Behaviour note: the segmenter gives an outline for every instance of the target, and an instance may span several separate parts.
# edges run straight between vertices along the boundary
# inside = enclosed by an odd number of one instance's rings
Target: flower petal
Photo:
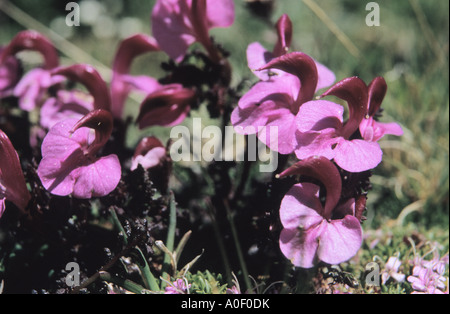
[[[352,216],[348,215],[340,220],[332,220],[324,229],[320,236],[320,242],[318,248],[318,255],[319,259],[329,264],[338,264],[346,261],[353,257],[357,253],[361,246],[362,242],[362,230],[359,220]]]
[[[74,175],[75,178],[73,188],[73,196],[77,198],[86,199],[94,197],[101,197],[106,195],[113,191],[119,183],[121,176],[121,168],[119,160],[116,155],[108,155],[110,156],[103,157],[94,162],[82,167],[78,169]]]
[[[323,208],[319,199],[319,188],[317,185],[309,183],[300,183],[293,186],[284,197],[281,203],[280,210],[280,219],[284,228],[290,229],[294,229],[298,228],[302,230],[307,230],[314,226],[318,225],[323,219],[321,215]]]
[[[335,150],[336,152],[334,160],[341,168],[350,172],[361,172],[375,168],[382,160],[382,150],[377,142],[369,142],[356,139],[351,141],[343,140],[340,141]]]

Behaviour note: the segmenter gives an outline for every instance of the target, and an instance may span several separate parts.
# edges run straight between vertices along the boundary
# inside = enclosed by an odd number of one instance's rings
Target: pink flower
[[[44,139],[42,146],[42,154],[43,158],[40,163],[37,172],[45,188],[53,194],[61,196],[72,195],[77,198],[88,199],[94,197],[105,196],[115,189],[121,178],[121,167],[117,156],[113,154],[99,159],[96,155],[109,139],[113,126],[113,118],[109,111],[99,109],[91,112],[79,120],[67,119],[54,125]],[[94,139],[92,136],[91,129],[95,130]]]
[[[292,23],[288,15],[284,14],[279,19],[276,24],[278,39],[276,44],[272,52],[265,49],[260,43],[256,42],[250,44],[247,49],[247,61],[249,67],[258,78],[264,81],[274,80],[281,76],[290,75],[286,72],[276,69],[271,68],[269,69],[261,70],[264,66],[272,60],[288,53],[291,44],[292,36]],[[318,80],[316,88],[316,91],[323,88],[330,86],[334,83],[336,78],[333,72],[323,65],[314,60],[318,74]]]
[[[140,165],[145,169],[153,168],[159,165],[162,161],[166,155],[166,150],[163,144],[155,137],[147,137],[142,139],[136,148],[135,153],[132,159],[131,171],[133,171]]]
[[[229,27],[234,21],[234,2],[230,0],[157,0],[152,12],[152,32],[162,49],[173,59],[179,63],[184,57],[189,46],[196,42],[201,43],[205,48],[213,61],[219,61],[220,57],[209,37],[209,29],[217,27]]]
[[[70,118],[78,120],[93,110],[99,109],[110,110],[111,106],[111,102],[107,85],[98,72],[92,66],[83,64],[78,64],[70,66],[57,68],[50,72],[52,77],[59,77],[63,80],[67,79],[73,82],[80,83],[87,89],[90,94],[80,91],[75,90],[71,91],[63,90],[59,90],[55,97],[48,98],[40,110],[40,122],[41,126],[48,129],[58,122]]]
[[[191,284],[186,284],[185,280],[183,279],[178,279],[172,283],[171,284],[171,285],[165,288],[165,290],[164,294],[184,294],[188,293],[189,289],[191,286]]]
[[[359,221],[355,216],[355,199],[350,199],[339,202],[342,185],[339,171],[326,157],[312,157],[299,162],[282,173],[280,177],[291,175],[305,175],[318,180],[323,183],[326,189],[326,201],[323,207],[319,197],[320,187],[311,183],[300,183],[293,186],[282,200],[280,211],[280,218],[284,228],[280,235],[280,248],[283,254],[297,267],[310,268],[319,260],[329,264],[338,264],[352,258],[358,251],[362,243],[362,229]]]
[[[22,110],[30,111],[41,105],[42,97],[45,91],[50,87],[60,82],[60,78],[51,76],[49,71],[59,65],[59,58],[56,50],[52,43],[44,36],[35,31],[29,30],[20,32],[12,40],[5,48],[0,55],[0,65],[5,63],[10,57],[22,51],[26,50],[37,51],[43,56],[44,60],[42,69],[38,68],[32,70],[22,78],[13,91],[14,96],[19,97],[19,105]]]
[[[165,85],[151,93],[145,98],[141,105],[139,114],[137,120],[141,129],[155,125],[166,126],[171,126],[179,124],[186,118],[190,111],[191,106],[196,100],[196,94],[194,90],[185,88],[180,84],[168,84],[170,85]]]
[[[401,261],[400,261],[398,256],[390,256],[388,260],[381,275],[382,282],[383,286],[389,279],[389,278],[393,278],[396,282],[403,282],[405,279],[405,275],[399,272],[399,269],[401,265]]]
[[[149,52],[159,51],[160,49],[156,41],[152,37],[142,34],[137,34],[123,40],[120,44],[115,56],[113,64],[113,74],[111,82],[111,88],[112,110],[113,116],[118,119],[122,118],[123,110],[128,94],[132,91],[136,91],[141,93],[148,94],[161,86],[156,79],[146,76],[133,76],[129,74],[133,59],[142,54]]]
[[[330,101],[320,100],[310,101],[303,104],[299,111],[297,123],[299,134],[298,141],[300,144],[295,153],[300,160],[315,155],[320,155],[333,160],[342,168],[350,172],[362,172],[376,167],[382,161],[382,152],[378,143],[357,138],[353,138],[354,134],[358,129],[367,112],[369,95],[367,87],[363,81],[356,77],[350,77],[339,82],[321,96],[333,95],[338,97],[347,101],[349,109],[349,118],[344,124],[343,119],[343,107]]]
[[[276,68],[288,73],[271,80],[258,82],[240,99],[238,105],[232,113],[231,121],[237,133],[246,134],[254,134],[259,131],[258,136],[260,140],[273,150],[277,151],[282,154],[291,154],[298,146],[298,128],[297,123],[299,108],[307,101],[312,99],[316,90],[318,78],[317,68],[313,59],[301,52],[293,52],[273,59],[260,70]],[[277,129],[278,136],[270,136],[270,128]]]
[[[69,118],[77,119],[78,120],[93,110],[93,97],[80,91],[73,91],[59,90],[55,97],[48,98],[44,103],[40,111],[40,125],[48,130],[56,123]]]
[[[408,276],[407,280],[411,283],[414,290],[413,294],[448,294],[448,279],[444,275],[449,263],[449,257],[448,253],[441,258],[436,248],[433,249],[433,257],[431,260],[427,260],[420,256],[416,256],[412,262],[414,265],[412,276]]]
[[[0,47],[0,60],[4,61],[0,61],[0,98],[8,97],[13,94],[13,89],[19,80],[22,73],[19,62],[17,58],[13,56],[1,57],[2,54],[5,49],[4,47]]]
[[[23,110],[27,111],[31,111],[36,108],[41,106],[45,93],[50,87],[62,82],[64,78],[57,76],[52,76],[50,71],[38,68],[29,71],[19,82],[14,89],[13,94],[19,98],[19,107]]]
[[[297,115],[300,107],[303,103],[311,100],[318,89],[331,85],[335,80],[334,74],[328,69],[305,54],[298,52],[287,54],[291,43],[292,33],[292,23],[287,14],[281,16],[276,25],[278,40],[272,52],[267,51],[261,44],[256,42],[249,45],[247,49],[247,59],[249,67],[261,81],[256,84],[241,99],[231,116],[231,121],[237,133],[246,134],[258,134],[260,140],[273,150],[283,154],[291,154],[298,146]],[[278,136],[269,133],[276,129]]]
[[[18,209],[24,213],[31,198],[29,191],[28,191],[18,155],[6,134],[0,129],[0,217],[2,216],[5,210],[5,201],[8,200],[15,204]]]
[[[375,116],[379,110],[387,90],[387,85],[383,77],[376,77],[368,86],[369,99],[368,103],[367,114],[361,122],[359,128],[361,134],[364,140],[368,141],[372,141],[376,142],[386,134],[390,134],[398,136],[402,136],[403,132],[402,128],[396,123],[382,123],[375,120]]]

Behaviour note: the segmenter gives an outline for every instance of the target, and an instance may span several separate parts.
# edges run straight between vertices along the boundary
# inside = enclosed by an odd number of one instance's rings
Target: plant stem
[[[167,238],[165,245],[170,252],[173,252],[174,248],[175,237],[176,227],[176,204],[174,196],[173,191],[170,191],[169,206],[169,222]],[[164,258],[162,269],[162,277],[170,282],[169,270],[171,266],[171,257],[167,253]],[[163,289],[166,286],[164,280],[161,284]],[[174,272],[177,270],[175,269],[172,271]]]
[[[248,271],[246,265],[239,239],[236,227],[230,207],[227,199],[223,199],[223,203],[227,213],[227,218],[230,224],[233,240],[235,244],[239,262],[242,272],[247,291],[251,290],[252,285],[250,279]]]

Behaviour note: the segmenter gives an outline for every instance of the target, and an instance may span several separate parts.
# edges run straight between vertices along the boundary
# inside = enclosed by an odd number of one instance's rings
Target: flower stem
[[[229,203],[227,199],[223,199],[223,203],[227,213],[227,218],[230,224],[233,240],[235,244],[236,247],[236,251],[244,279],[245,286],[247,291],[251,290],[252,285],[250,279],[249,275],[243,254],[238,235],[235,223],[233,217],[232,212],[230,208]]]
[[[168,232],[166,241],[165,245],[170,252],[173,252],[174,248],[175,235],[176,229],[176,204],[173,192],[170,190],[169,207],[169,221]],[[162,270],[162,277],[170,282],[169,268],[171,267],[171,256],[167,253],[164,258]],[[164,281],[161,282],[162,288],[166,285]],[[175,272],[177,269],[172,270]]]

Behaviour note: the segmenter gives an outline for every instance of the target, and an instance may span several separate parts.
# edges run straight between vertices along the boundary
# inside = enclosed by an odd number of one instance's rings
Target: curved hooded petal
[[[356,255],[362,244],[362,229],[360,223],[356,217],[348,215],[339,220],[333,220],[327,224],[320,236],[320,243],[317,252],[319,259],[329,264],[338,264],[346,261]]]
[[[140,112],[137,120],[141,129],[147,127],[155,125],[166,126],[171,126],[179,124],[186,118],[190,111],[191,105],[196,99],[195,91],[184,87],[179,84],[171,84],[162,87],[147,96],[141,104]]]
[[[156,166],[160,164],[163,159],[166,155],[166,149],[162,143],[155,137],[144,137],[140,142],[136,148],[132,160],[131,171],[135,170],[138,166],[140,164],[144,169],[148,169]]]
[[[12,202],[21,210],[24,212],[31,198],[30,194],[28,191],[18,155],[7,135],[0,129],[0,199],[3,200],[1,205],[3,206],[2,210],[4,210],[4,198]]]

